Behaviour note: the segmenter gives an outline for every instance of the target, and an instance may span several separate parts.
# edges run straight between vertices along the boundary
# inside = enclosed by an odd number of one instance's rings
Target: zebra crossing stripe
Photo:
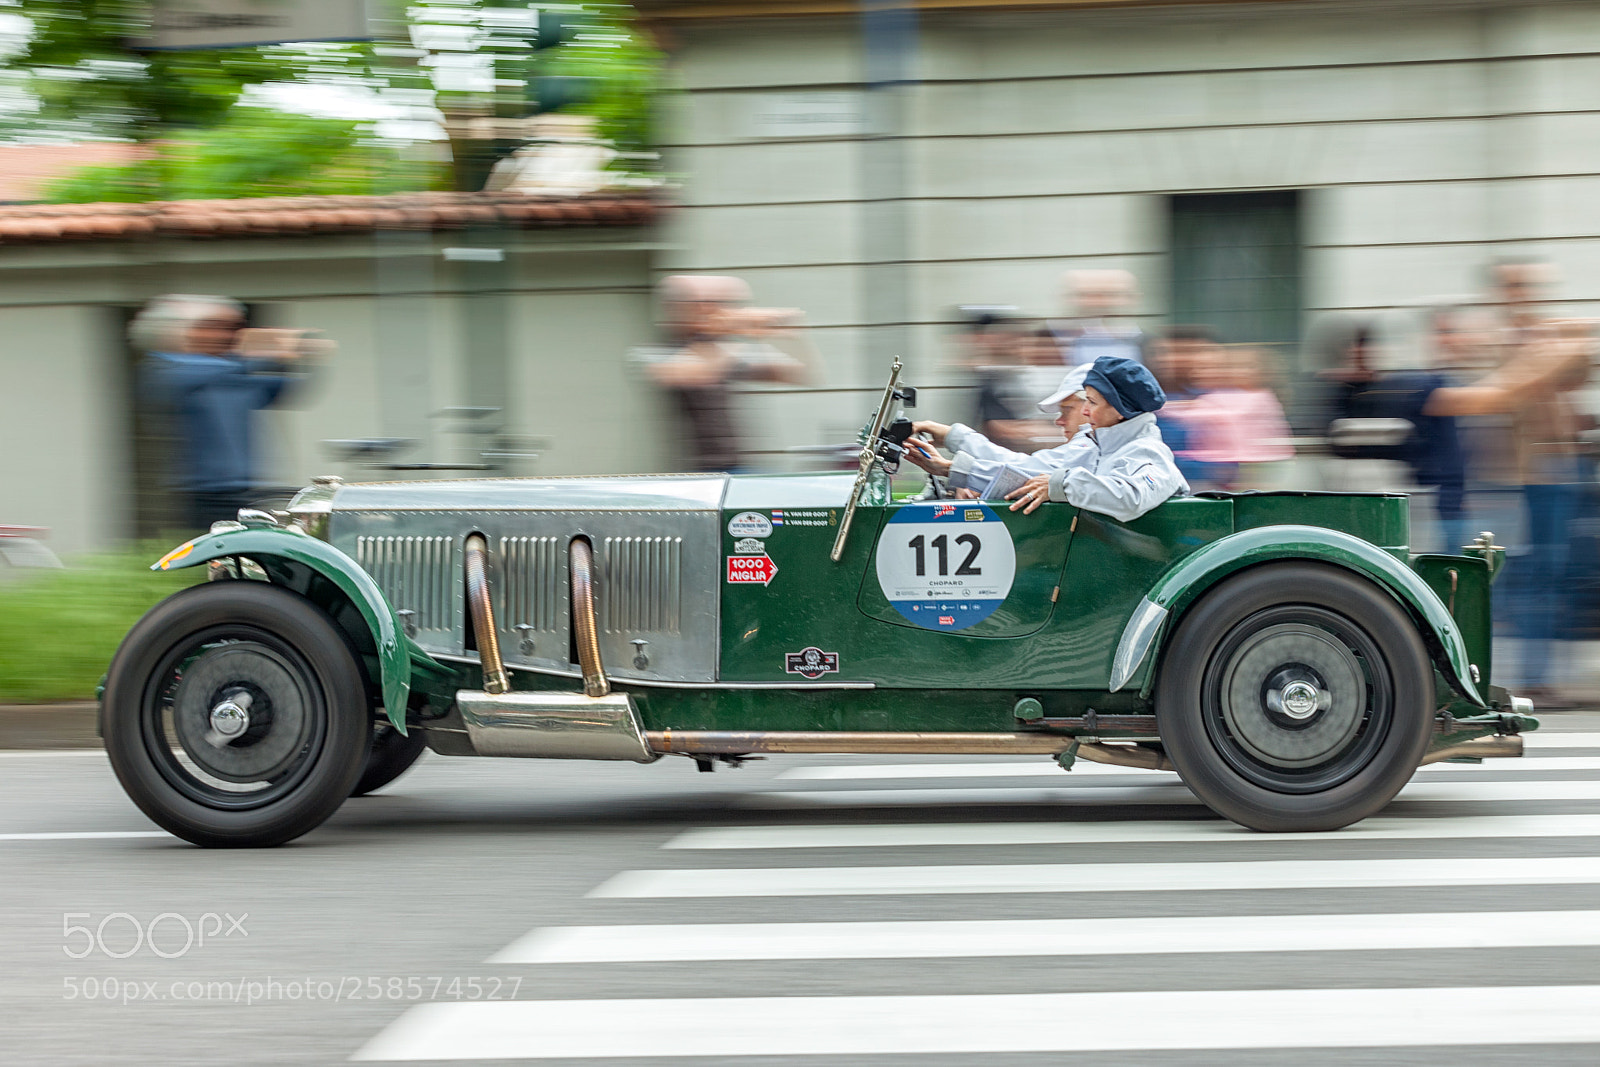
[[[1600,748],[1600,732],[1558,732],[1542,730],[1525,735],[1525,744],[1529,750],[1560,748]]]
[[[705,828],[682,832],[660,847],[671,850],[798,849],[811,848],[982,846],[1177,842],[1274,844],[1289,841],[1345,842],[1349,841],[1482,838],[1600,837],[1600,814],[1409,818],[1376,816],[1339,831],[1262,834],[1220,819],[1161,821],[1077,822],[1022,822],[802,825]]]
[[[1060,778],[1063,772],[1052,760],[1036,760],[1025,763],[1004,761],[965,763],[907,763],[864,765],[821,765],[790,768],[777,775],[778,779],[820,781],[957,778],[1042,777]],[[1600,757],[1525,757],[1514,759],[1496,759],[1480,764],[1434,763],[1420,768],[1421,772],[1452,772],[1481,773],[1495,771],[1566,772],[1600,770]],[[1174,772],[1124,767],[1080,761],[1072,769],[1070,775],[1171,776]]]
[[[1183,784],[1155,780],[1122,786],[1078,786],[1067,784],[1053,788],[1023,787],[777,791],[749,794],[739,799],[742,806],[756,808],[916,806],[967,806],[977,804],[1088,804],[1097,806],[1134,805],[1184,805],[1201,803]],[[1411,782],[1400,791],[1396,802],[1492,803],[1524,801],[1600,800],[1600,780],[1525,780],[1521,781],[1491,781]]]
[[[133,839],[148,838],[166,838],[170,840],[177,840],[166,831],[156,830],[154,831],[99,831],[0,833],[0,842],[47,841]]]
[[[1564,857],[1523,857],[1516,860],[1447,858],[1351,860],[1298,860],[1160,863],[952,865],[923,866],[635,870],[618,873],[587,894],[598,898],[644,898],[979,894],[1304,889],[1325,888],[1558,884],[1600,883],[1600,856]]]
[[[358,1061],[644,1057],[696,1058],[773,1055],[866,1055],[1260,1048],[1329,1048],[1600,1043],[1600,986],[1528,986],[1495,987],[1190,991],[949,995],[572,1000],[433,1003],[415,1006],[353,1056]]]
[[[1600,945],[1600,910],[1457,913],[1301,915],[1002,920],[625,925],[561,927],[536,930],[495,955],[489,962],[530,964],[704,961],[1059,956],[1145,954],[1512,948]]]

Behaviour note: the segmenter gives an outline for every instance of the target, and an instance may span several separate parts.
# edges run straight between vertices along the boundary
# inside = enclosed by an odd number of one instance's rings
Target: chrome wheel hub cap
[[[210,712],[210,729],[206,735],[206,741],[217,747],[222,747],[246,732],[250,724],[249,709],[253,701],[249,692],[240,691],[229,696],[215,705]]]
[[[1324,706],[1324,696],[1331,702],[1331,694],[1320,691],[1309,681],[1292,681],[1280,690],[1270,690],[1265,698],[1270,709],[1298,721],[1308,720]]]
[[[1223,674],[1221,692],[1223,718],[1236,743],[1251,757],[1267,766],[1289,770],[1313,766],[1335,757],[1358,735],[1367,702],[1367,686],[1359,660],[1334,635],[1314,626],[1290,623],[1270,626],[1250,635],[1235,651]]]

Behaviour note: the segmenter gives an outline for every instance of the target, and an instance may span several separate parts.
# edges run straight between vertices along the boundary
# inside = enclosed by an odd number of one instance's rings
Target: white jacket
[[[967,488],[979,492],[984,491],[1004,466],[1032,476],[1048,473],[1066,466],[1093,446],[1086,427],[1063,445],[1029,454],[1014,451],[994,443],[981,433],[964,424],[957,423],[950,428],[945,445],[954,455],[947,480],[950,488]]]
[[[956,454],[948,483],[953,487],[983,489],[1003,464],[1032,475],[1049,474],[1049,498],[1130,522],[1175,495],[1187,495],[1191,490],[1177,468],[1172,453],[1163,442],[1153,413],[1142,413],[1106,429],[1081,431],[1065,445],[1028,455],[1004,449],[966,426],[953,426],[946,443]]]

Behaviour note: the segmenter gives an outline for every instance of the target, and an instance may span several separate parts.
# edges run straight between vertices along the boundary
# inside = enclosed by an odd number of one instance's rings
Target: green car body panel
[[[406,712],[414,659],[427,668],[440,666],[405,637],[388,602],[370,575],[339,549],[292,526],[262,526],[220,530],[190,540],[153,565],[151,569],[181,569],[230,557],[248,558],[265,568],[275,583],[292,586],[304,584],[278,566],[282,561],[300,565],[332,583],[356,609],[368,627],[380,670],[382,699],[386,714],[396,729],[406,733]]]
[[[1278,560],[1311,560],[1329,563],[1361,574],[1387,589],[1423,624],[1423,632],[1437,663],[1454,689],[1477,708],[1486,706],[1472,679],[1472,666],[1477,666],[1480,680],[1487,681],[1488,658],[1485,653],[1480,664],[1474,660],[1463,637],[1463,628],[1423,577],[1393,555],[1363,540],[1338,531],[1311,526],[1286,524],[1249,529],[1212,543],[1190,555],[1161,576],[1144,597],[1147,602],[1175,616],[1217,582],[1244,568]],[[1152,654],[1139,664],[1139,679],[1147,681],[1156,655]],[[1484,562],[1461,556],[1459,567],[1464,570]],[[1474,633],[1486,647],[1487,642],[1475,619]]]

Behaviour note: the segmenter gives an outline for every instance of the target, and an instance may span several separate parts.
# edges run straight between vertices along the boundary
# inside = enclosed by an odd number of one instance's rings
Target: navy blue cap
[[[1094,362],[1084,380],[1084,386],[1094,388],[1126,419],[1138,414],[1159,410],[1166,401],[1165,393],[1149,370],[1136,360],[1119,356],[1101,356]]]

